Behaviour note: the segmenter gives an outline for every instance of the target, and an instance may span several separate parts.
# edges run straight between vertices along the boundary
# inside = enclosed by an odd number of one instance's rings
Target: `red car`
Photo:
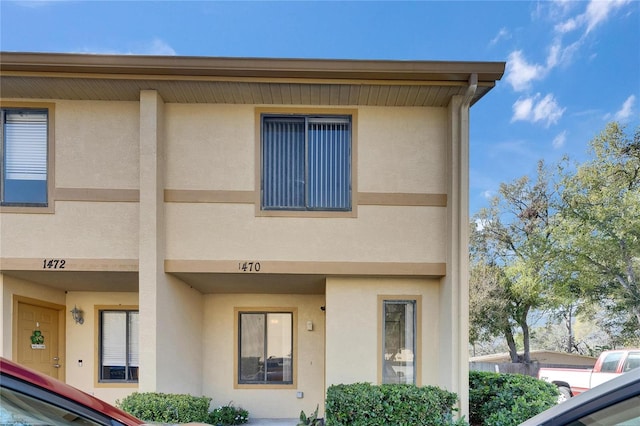
[[[73,387],[43,374],[27,368],[0,357],[0,424],[5,425],[55,425],[72,424],[80,426],[100,425],[109,426],[138,426],[144,422],[123,411]]]

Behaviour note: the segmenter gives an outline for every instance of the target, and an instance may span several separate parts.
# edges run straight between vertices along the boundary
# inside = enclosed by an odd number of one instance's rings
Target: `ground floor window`
[[[99,310],[100,350],[99,381],[104,382],[138,382],[139,358],[139,316],[138,311],[130,310]]]
[[[238,369],[238,384],[293,384],[293,312],[239,312],[238,319],[238,352],[239,356]]]
[[[393,383],[416,384],[416,322],[416,300],[382,300],[382,383]]]

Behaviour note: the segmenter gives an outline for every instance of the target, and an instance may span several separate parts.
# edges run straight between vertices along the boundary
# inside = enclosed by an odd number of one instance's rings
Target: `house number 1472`
[[[43,269],[65,269],[66,260],[62,259],[43,259]]]

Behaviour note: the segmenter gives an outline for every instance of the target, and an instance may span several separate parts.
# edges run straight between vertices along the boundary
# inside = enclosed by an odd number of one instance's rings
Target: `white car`
[[[640,426],[640,368],[637,368],[593,388],[563,403],[551,408],[519,425],[522,426]]]

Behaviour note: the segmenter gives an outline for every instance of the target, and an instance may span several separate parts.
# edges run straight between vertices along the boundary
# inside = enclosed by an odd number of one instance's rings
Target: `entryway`
[[[13,355],[15,360],[21,364],[58,379],[64,380],[64,366],[63,362],[64,348],[63,342],[64,332],[64,315],[66,307],[34,299],[17,296],[14,296],[14,312],[13,318],[14,324]]]

